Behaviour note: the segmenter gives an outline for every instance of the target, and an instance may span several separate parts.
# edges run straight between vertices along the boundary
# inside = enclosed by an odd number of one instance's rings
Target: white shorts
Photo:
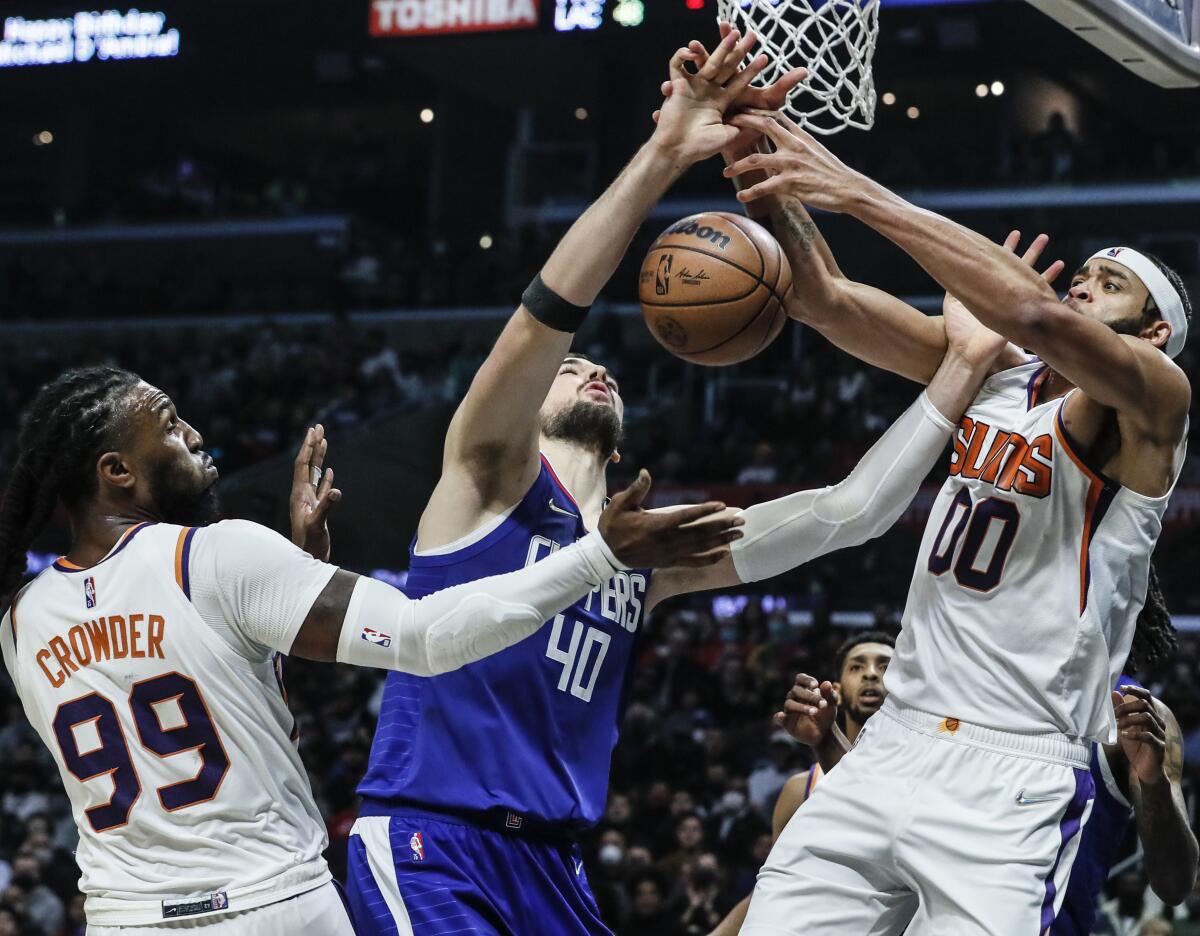
[[[199,932],[207,936],[317,936],[354,936],[354,931],[340,894],[331,881],[323,885],[295,896],[273,903],[242,911],[143,925],[104,925],[88,924],[86,936],[175,936],[181,932]]]
[[[1082,828],[1091,812],[1094,789],[1088,743],[1059,736],[1027,736],[995,731],[919,711],[889,698],[860,734],[857,745],[815,789],[782,832],[759,876],[741,936],[888,936],[1012,936],[1044,934],[1060,907]]]

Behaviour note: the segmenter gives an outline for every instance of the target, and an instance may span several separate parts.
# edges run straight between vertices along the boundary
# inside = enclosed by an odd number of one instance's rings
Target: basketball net
[[[808,131],[830,135],[850,126],[866,130],[873,125],[876,100],[872,69],[872,61],[878,34],[879,0],[718,0],[718,18],[732,23],[743,35],[752,29],[759,37],[759,45],[751,54],[767,53],[772,60],[756,83],[769,85],[797,66],[808,68],[808,77],[792,93],[784,109]]]

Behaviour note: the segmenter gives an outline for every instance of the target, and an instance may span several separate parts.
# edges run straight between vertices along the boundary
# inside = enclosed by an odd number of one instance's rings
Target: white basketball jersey
[[[1149,564],[1170,494],[1154,498],[1134,493],[1088,466],[1066,432],[1060,413],[1067,397],[1039,404],[1036,396],[1048,369],[1037,360],[996,374],[987,380],[955,432],[950,474],[938,495],[924,534],[894,656],[885,678],[887,689],[901,701],[922,710],[1001,730],[1059,734],[1111,743],[1117,738],[1109,691],[1125,662],[1147,590]],[[1175,469],[1183,464],[1185,443],[1180,442]]]
[[[57,761],[80,833],[78,857],[88,920],[94,924],[138,924],[260,906],[309,890],[331,879],[322,855],[327,837],[296,747],[276,654],[253,660],[233,648],[205,622],[190,600],[189,555],[195,530],[163,524],[133,526],[103,561],[83,570],[61,560],[25,588],[0,627],[0,645],[28,717]]]

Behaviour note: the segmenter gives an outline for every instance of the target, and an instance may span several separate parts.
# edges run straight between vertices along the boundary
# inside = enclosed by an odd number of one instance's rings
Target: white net
[[[794,67],[805,67],[810,71],[804,82],[790,95],[785,110],[807,129],[816,133],[833,134],[849,126],[867,130],[873,125],[876,97],[871,64],[878,34],[879,0],[718,0],[718,16],[744,33],[753,29],[760,41],[752,56],[766,51],[772,61],[756,83],[769,84]]]

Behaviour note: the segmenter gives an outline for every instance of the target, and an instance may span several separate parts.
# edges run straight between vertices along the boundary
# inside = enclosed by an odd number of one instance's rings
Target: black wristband
[[[591,307],[573,305],[557,294],[546,285],[539,272],[522,295],[522,305],[539,321],[552,329],[573,334],[580,329]]]

